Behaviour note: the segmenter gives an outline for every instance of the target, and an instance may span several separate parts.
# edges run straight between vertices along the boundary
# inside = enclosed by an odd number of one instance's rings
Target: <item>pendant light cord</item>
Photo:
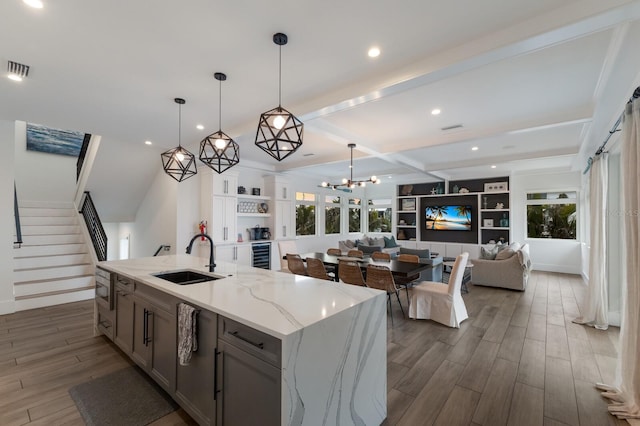
[[[220,80],[219,83],[219,132],[221,132],[221,94],[222,80]]]
[[[181,109],[182,105],[180,103],[179,105],[179,147],[181,147]]]
[[[282,45],[279,45],[279,109],[281,106],[281,82],[282,80],[281,75],[282,75],[281,71],[282,53],[281,55],[282,49]]]
[[[353,147],[350,147],[351,152],[350,159],[350,178],[349,185],[351,185],[353,181]]]

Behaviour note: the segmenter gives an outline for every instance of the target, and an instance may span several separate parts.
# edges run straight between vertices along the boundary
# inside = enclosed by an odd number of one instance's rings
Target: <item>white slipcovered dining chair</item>
[[[469,256],[469,252],[465,252],[457,257],[453,267],[448,285],[436,282],[424,281],[414,286],[409,309],[409,317],[416,319],[430,319],[450,327],[459,328],[462,321],[468,318],[467,310],[461,295],[461,288],[464,272]]]

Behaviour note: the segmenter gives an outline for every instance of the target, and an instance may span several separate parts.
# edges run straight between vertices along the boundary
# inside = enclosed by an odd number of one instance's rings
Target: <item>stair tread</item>
[[[15,299],[16,301],[36,298],[50,296],[54,295],[71,293],[93,289],[95,287],[92,285],[88,286],[82,287],[66,290],[61,290],[46,292],[30,295],[20,296],[16,296]]]
[[[79,255],[84,255],[88,254],[88,251],[84,251],[82,252],[65,253],[59,254],[35,255],[31,256],[24,256],[18,257],[14,256],[14,259],[35,259],[39,258],[56,257],[68,256]]]
[[[84,263],[77,263],[61,265],[44,266],[38,267],[26,268],[14,269],[14,272],[32,271],[39,270],[55,269],[62,268],[70,267],[83,266],[91,266],[91,263],[87,262],[82,262]]]
[[[14,282],[14,285],[19,285],[32,284],[49,282],[53,282],[72,279],[87,277],[94,277],[94,274],[79,274],[81,275],[76,275],[63,277],[46,279],[34,280],[26,281]]]

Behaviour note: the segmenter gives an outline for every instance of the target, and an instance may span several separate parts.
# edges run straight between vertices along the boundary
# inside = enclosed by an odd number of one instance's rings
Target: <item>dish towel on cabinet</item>
[[[193,352],[197,351],[198,346],[196,333],[197,327],[196,321],[198,310],[192,306],[181,302],[178,306],[178,357],[180,365],[185,366],[189,364]]]

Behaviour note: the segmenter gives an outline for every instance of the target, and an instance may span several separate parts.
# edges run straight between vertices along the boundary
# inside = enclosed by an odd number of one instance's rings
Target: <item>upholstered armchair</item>
[[[498,287],[523,291],[525,290],[529,278],[531,263],[529,257],[529,248],[527,243],[515,250],[507,248],[502,251],[512,250],[502,255],[499,253],[495,260],[481,259],[474,259],[472,262],[474,266],[472,270],[472,284],[478,285]]]

